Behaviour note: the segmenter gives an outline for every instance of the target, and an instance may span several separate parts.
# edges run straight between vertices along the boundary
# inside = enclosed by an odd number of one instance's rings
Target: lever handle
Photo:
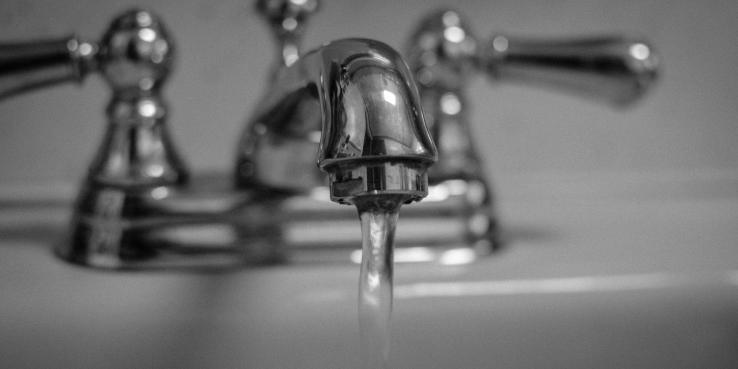
[[[656,80],[659,66],[658,57],[648,42],[635,38],[613,36],[560,40],[535,40],[495,35],[484,41],[477,38],[465,18],[457,11],[450,9],[439,9],[422,18],[409,40],[408,61],[418,83],[425,117],[439,150],[439,161],[429,170],[429,181],[436,182],[450,178],[474,178],[484,182],[481,160],[474,148],[472,135],[467,118],[466,87],[471,77],[481,72],[495,80],[536,84],[592,98],[617,106],[623,106],[634,102],[643,96]]]
[[[657,78],[658,58],[652,47],[645,41],[637,38],[614,36],[554,40],[514,38],[500,35],[494,35],[482,45],[479,55],[479,65],[494,79],[502,81],[513,81],[533,84],[555,88],[575,94],[598,99],[616,106],[625,106],[638,100],[653,85]]]
[[[554,40],[518,38],[496,35],[484,41],[476,37],[464,18],[454,10],[441,10],[430,14],[421,21],[410,41],[409,61],[416,74],[421,88],[441,90],[462,90],[472,72],[482,71],[495,80],[536,84],[595,99],[618,106],[623,106],[636,101],[653,86],[658,74],[659,58],[648,42],[637,38],[621,36],[612,36]]]
[[[279,58],[282,62],[283,66],[288,66],[295,62],[300,56],[300,52],[301,42],[308,17],[319,9],[319,0],[258,0],[256,3],[256,10],[269,22],[277,40],[280,54]]]
[[[95,44],[83,41],[73,35],[67,37],[52,39],[0,44],[0,99],[35,89],[70,81],[81,82],[88,73],[96,69],[96,56],[98,49]]]

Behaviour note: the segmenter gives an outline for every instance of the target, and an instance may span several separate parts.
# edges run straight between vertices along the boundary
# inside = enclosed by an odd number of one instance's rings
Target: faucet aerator
[[[428,182],[426,173],[427,163],[418,162],[414,160],[405,160],[394,158],[389,161],[370,161],[366,163],[353,163],[339,164],[322,168],[329,173],[330,195],[332,201],[344,204],[355,204],[357,198],[368,196],[393,196],[401,197],[403,203],[418,201],[428,195]]]

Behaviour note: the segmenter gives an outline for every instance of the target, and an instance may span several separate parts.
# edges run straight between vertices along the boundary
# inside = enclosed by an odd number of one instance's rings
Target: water
[[[386,369],[390,350],[393,277],[393,249],[394,235],[400,206],[403,202],[401,198],[383,197],[362,201],[356,204],[361,222],[362,234],[362,259],[359,283],[359,299],[358,310],[363,369]]]

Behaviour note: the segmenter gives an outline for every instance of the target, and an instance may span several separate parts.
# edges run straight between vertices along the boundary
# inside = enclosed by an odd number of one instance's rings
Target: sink
[[[500,252],[467,264],[401,263],[396,267],[391,368],[738,368],[738,232],[738,174],[710,173],[698,175],[654,174],[499,177],[500,209],[507,246]],[[68,265],[53,258],[50,247],[61,239],[67,224],[68,202],[61,200],[0,201],[0,356],[4,365],[15,368],[69,367],[128,368],[360,368],[357,311],[358,266],[349,262],[301,263],[208,272],[101,272]]]

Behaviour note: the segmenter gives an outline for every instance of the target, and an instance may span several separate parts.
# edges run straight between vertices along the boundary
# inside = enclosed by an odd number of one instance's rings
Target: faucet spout
[[[301,191],[325,184],[325,175],[315,175],[316,167],[327,173],[331,199],[340,203],[355,203],[357,197],[387,195],[399,196],[407,203],[427,196],[427,168],[436,160],[437,152],[423,119],[418,92],[410,72],[399,53],[383,43],[365,39],[343,39],[325,45],[306,54],[289,66],[278,71],[274,83],[259,105],[239,145],[236,173],[237,184],[241,187],[257,187],[286,191]]]

